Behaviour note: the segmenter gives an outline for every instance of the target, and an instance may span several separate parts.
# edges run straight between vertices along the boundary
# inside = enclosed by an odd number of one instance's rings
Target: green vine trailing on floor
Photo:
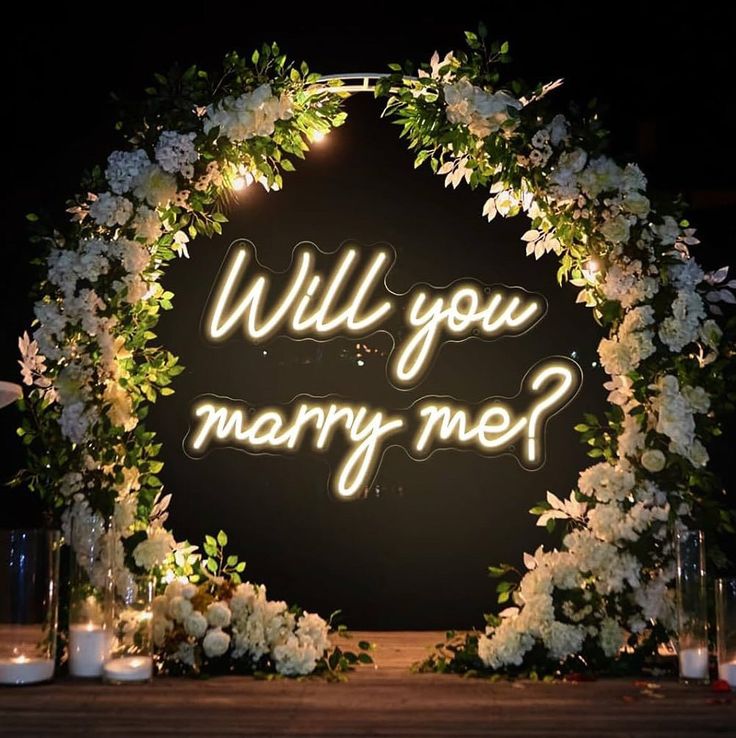
[[[668,531],[679,522],[733,532],[733,516],[720,508],[720,485],[707,468],[707,444],[721,432],[721,419],[733,409],[734,323],[723,320],[720,305],[736,301],[725,268],[706,275],[689,254],[698,239],[679,213],[657,214],[646,195],[646,178],[635,164],[619,165],[604,154],[605,135],[593,110],[567,117],[550,112],[548,99],[558,83],[527,89],[500,76],[508,57],[508,44],[486,45],[485,30],[467,34],[468,49],[431,60],[413,80],[396,64],[376,89],[416,155],[416,166],[426,162],[454,188],[463,183],[490,192],[482,214],[489,218],[525,214],[532,223],[523,238],[528,256],[555,255],[559,283],[569,281],[609,334],[598,347],[612,407],[603,420],[589,416],[577,427],[596,464],[581,473],[577,488],[566,500],[551,493],[535,510],[540,526],[566,525],[561,549],[524,555],[527,572],[499,584],[499,601],[510,606],[489,620],[488,632],[474,636],[432,665],[441,670],[479,669],[507,673],[550,673],[579,659],[596,666],[611,663],[625,642],[641,653],[666,637],[671,625],[671,554]],[[68,209],[71,222],[58,226],[30,215],[43,274],[35,290],[34,325],[20,340],[22,374],[28,388],[20,434],[27,449],[27,465],[14,480],[36,492],[64,527],[74,549],[103,534],[107,519],[115,520],[114,561],[91,560],[90,568],[113,565],[123,578],[145,571],[168,571],[173,578],[157,603],[158,643],[182,670],[210,669],[218,658],[247,669],[271,668],[280,673],[336,672],[369,656],[327,649],[327,622],[265,599],[264,589],[241,581],[236,559],[219,560],[223,541],[206,539],[203,558],[164,527],[169,496],[162,494],[160,444],[145,424],[149,403],[173,392],[172,381],[182,370],[177,358],[158,344],[155,329],[161,311],[171,309],[173,295],[160,285],[168,263],[187,252],[195,236],[219,234],[236,191],[255,183],[276,190],[308,149],[312,138],[344,123],[340,91],[325,88],[307,67],[290,64],[276,45],[264,46],[248,59],[230,53],[216,76],[195,67],[157,76],[143,103],[126,107],[117,127],[127,144],[87,175]],[[272,623],[274,637],[262,638],[263,622]]]

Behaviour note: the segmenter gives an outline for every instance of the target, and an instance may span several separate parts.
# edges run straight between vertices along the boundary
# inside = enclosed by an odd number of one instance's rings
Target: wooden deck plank
[[[0,689],[0,735],[5,736],[179,736],[511,736],[681,736],[732,735],[736,732],[736,694],[731,702],[714,704],[714,695],[706,688],[686,687],[670,680],[662,683],[660,700],[642,696],[631,680],[604,680],[586,683],[491,682],[448,675],[413,675],[409,668],[442,634],[414,632],[410,633],[361,633],[354,636],[377,642],[376,668],[366,667],[355,673],[347,684],[333,684],[318,680],[264,682],[242,677],[223,677],[207,680],[160,678],[150,685],[112,687],[69,678],[38,687]]]

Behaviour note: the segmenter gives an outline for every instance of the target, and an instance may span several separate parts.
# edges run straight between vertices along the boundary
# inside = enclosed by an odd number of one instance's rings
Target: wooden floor
[[[152,685],[117,687],[67,679],[35,687],[0,689],[0,736],[118,736],[128,738],[139,736],[215,737],[228,736],[575,736],[587,738],[602,736],[677,736],[736,735],[736,695],[716,695],[707,688],[683,686],[668,680],[652,690],[631,680],[605,680],[589,683],[561,683],[493,682],[449,676],[409,674],[409,665],[426,654],[426,646],[440,639],[439,633],[356,633],[376,643],[377,668],[364,667],[344,685],[317,680],[264,682],[242,677],[224,677],[207,680],[157,678]]]

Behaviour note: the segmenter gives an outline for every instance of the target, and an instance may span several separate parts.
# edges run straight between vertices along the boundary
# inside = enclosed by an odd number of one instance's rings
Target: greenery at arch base
[[[555,259],[558,282],[574,284],[578,297],[608,333],[598,346],[611,408],[602,419],[587,415],[577,427],[593,461],[569,496],[551,494],[532,511],[547,529],[563,526],[556,547],[524,554],[525,573],[508,566],[491,567],[504,611],[486,617],[488,626],[428,660],[424,668],[497,674],[552,674],[582,668],[607,669],[622,656],[641,658],[669,639],[674,626],[672,529],[678,524],[708,530],[712,562],[726,564],[716,538],[733,532],[734,514],[723,507],[723,488],[708,468],[708,447],[734,402],[734,323],[720,306],[736,302],[726,268],[706,275],[689,253],[697,237],[675,206],[655,210],[646,194],[646,177],[635,164],[619,165],[605,154],[606,134],[593,108],[557,113],[551,103],[557,83],[530,88],[503,75],[509,45],[486,43],[485,28],[466,34],[467,48],[413,69],[393,65],[375,89],[421,165],[426,163],[450,185],[484,189],[489,195],[482,212],[488,219],[526,214],[531,224],[523,238],[526,255]],[[171,309],[173,295],[160,285],[168,263],[184,255],[195,236],[220,234],[229,205],[243,186],[280,187],[316,137],[345,122],[339,82],[318,83],[319,75],[289,62],[276,45],[265,45],[248,58],[229,53],[216,76],[195,67],[156,78],[143,101],[117,127],[126,144],[84,177],[79,195],[69,202],[68,222],[50,224],[30,215],[43,269],[35,294],[35,324],[20,340],[22,373],[27,387],[20,434],[27,449],[27,465],[13,480],[37,492],[80,550],[98,536],[113,536],[113,560],[90,560],[90,570],[114,564],[121,577],[152,570],[170,583],[155,605],[156,640],[162,662],[173,672],[229,671],[333,674],[371,657],[331,647],[324,619],[266,599],[265,589],[241,581],[242,563],[221,553],[227,536],[206,539],[202,550],[176,541],[165,526],[169,495],[162,495],[160,445],[144,424],[150,403],[173,392],[172,381],[182,369],[175,356],[158,344],[154,330],[161,311]]]

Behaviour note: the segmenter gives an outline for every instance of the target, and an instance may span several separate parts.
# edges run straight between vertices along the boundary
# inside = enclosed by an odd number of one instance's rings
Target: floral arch
[[[197,588],[183,581],[204,582],[210,597],[252,617],[257,610],[280,634],[256,646],[228,620],[227,642],[218,636],[216,655],[254,668],[265,656],[281,674],[308,673],[324,662],[333,667],[346,657],[329,649],[324,620],[265,600],[265,592],[241,582],[237,558],[221,559],[227,536],[206,539],[202,554],[187,544],[178,544],[165,526],[169,495],[162,495],[160,445],[144,424],[149,403],[173,392],[172,381],[182,370],[175,356],[157,344],[154,329],[161,311],[171,309],[173,295],[160,285],[169,261],[184,256],[195,236],[220,233],[233,192],[258,183],[268,190],[278,189],[314,140],[344,122],[343,97],[370,89],[386,100],[385,114],[398,122],[419,166],[426,162],[454,188],[464,185],[489,191],[482,214],[489,219],[526,214],[532,225],[523,237],[527,256],[557,258],[557,279],[579,288],[578,299],[610,333],[598,346],[611,408],[602,420],[588,415],[577,427],[594,463],[582,472],[576,489],[564,499],[551,493],[534,511],[542,526],[566,525],[561,548],[525,554],[526,572],[514,582],[512,566],[491,567],[500,576],[499,602],[510,605],[497,616],[488,616],[488,628],[435,657],[430,666],[445,670],[482,669],[512,673],[553,672],[580,659],[598,666],[614,660],[625,644],[641,654],[667,638],[671,627],[671,527],[678,522],[731,526],[729,514],[717,512],[717,482],[707,468],[707,443],[720,432],[719,419],[731,409],[726,386],[733,377],[733,339],[720,328],[721,304],[736,302],[726,268],[707,275],[689,253],[698,240],[678,212],[657,213],[646,194],[646,177],[634,163],[621,166],[604,153],[605,135],[594,113],[568,117],[550,110],[549,95],[560,82],[529,88],[501,77],[509,45],[486,45],[484,29],[466,34],[468,48],[421,66],[417,76],[395,64],[388,74],[317,75],[288,62],[276,45],[265,45],[248,59],[229,53],[217,78],[194,66],[172,78],[158,74],[135,118],[118,124],[127,144],[88,175],[68,208],[71,222],[55,227],[29,216],[45,258],[32,331],[20,339],[23,380],[28,385],[21,434],[29,461],[14,481],[28,485],[75,536],[105,536],[105,520],[114,519],[114,556],[122,576],[154,569],[171,581],[159,607],[165,658],[199,669],[215,651],[193,659],[203,633],[185,632],[186,654],[166,650],[166,632],[182,624]],[[207,630],[223,633],[225,615]]]

